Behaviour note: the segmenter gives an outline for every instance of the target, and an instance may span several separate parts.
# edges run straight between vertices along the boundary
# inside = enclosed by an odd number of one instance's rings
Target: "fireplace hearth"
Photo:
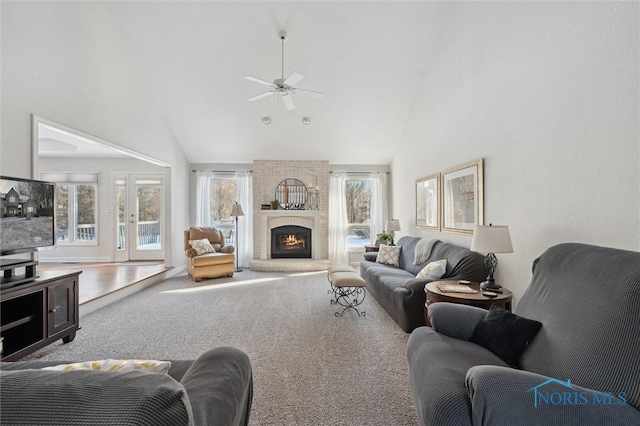
[[[312,252],[311,229],[299,226],[282,226],[271,229],[271,258],[312,258]]]

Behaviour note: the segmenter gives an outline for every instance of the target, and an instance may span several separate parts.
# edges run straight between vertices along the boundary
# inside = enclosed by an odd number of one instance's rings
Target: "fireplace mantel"
[[[318,232],[321,215],[320,211],[306,210],[260,210],[259,215],[261,222],[260,249],[260,259],[265,260],[270,259],[271,246],[270,241],[271,236],[270,231],[275,227],[290,225],[294,225],[306,227],[311,229],[312,237],[312,258],[317,260],[321,258],[318,248]]]

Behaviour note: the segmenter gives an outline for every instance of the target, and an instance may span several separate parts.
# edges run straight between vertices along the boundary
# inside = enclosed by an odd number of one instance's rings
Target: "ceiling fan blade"
[[[273,84],[272,82],[268,82],[264,80],[259,79],[251,76],[245,76],[244,78],[250,81],[251,81],[269,86],[273,86]]]
[[[319,92],[305,89],[295,88],[294,87],[295,92],[299,91],[303,93],[311,96],[315,98],[320,100],[323,99],[324,95],[322,92]]]
[[[276,92],[274,91],[269,91],[255,96],[248,99],[248,101],[252,102],[272,95]]]
[[[299,82],[305,77],[297,72],[293,72],[283,83],[289,86],[293,86]]]
[[[283,94],[282,97],[285,107],[288,110],[292,110],[296,108],[295,104],[291,95],[292,94]]]

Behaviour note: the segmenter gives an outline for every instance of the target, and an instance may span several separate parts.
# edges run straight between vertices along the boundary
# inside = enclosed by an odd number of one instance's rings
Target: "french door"
[[[163,174],[115,174],[114,179],[116,210],[116,245],[115,260],[119,262],[125,261],[148,260],[164,260],[163,234],[164,222],[163,206],[164,193]]]

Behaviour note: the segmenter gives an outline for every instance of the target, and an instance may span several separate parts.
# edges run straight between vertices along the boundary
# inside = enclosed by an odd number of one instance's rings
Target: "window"
[[[348,226],[347,248],[358,248],[370,243],[370,214],[371,192],[371,181],[368,179],[348,179],[346,182],[346,202]]]
[[[222,231],[228,243],[233,243],[234,221],[230,216],[233,205],[236,201],[237,182],[235,178],[213,178],[211,181],[211,208],[213,224]]]
[[[56,214],[57,226],[57,242],[65,244],[93,244],[97,243],[97,185],[93,184],[65,184],[56,184],[56,192],[57,210]]]

